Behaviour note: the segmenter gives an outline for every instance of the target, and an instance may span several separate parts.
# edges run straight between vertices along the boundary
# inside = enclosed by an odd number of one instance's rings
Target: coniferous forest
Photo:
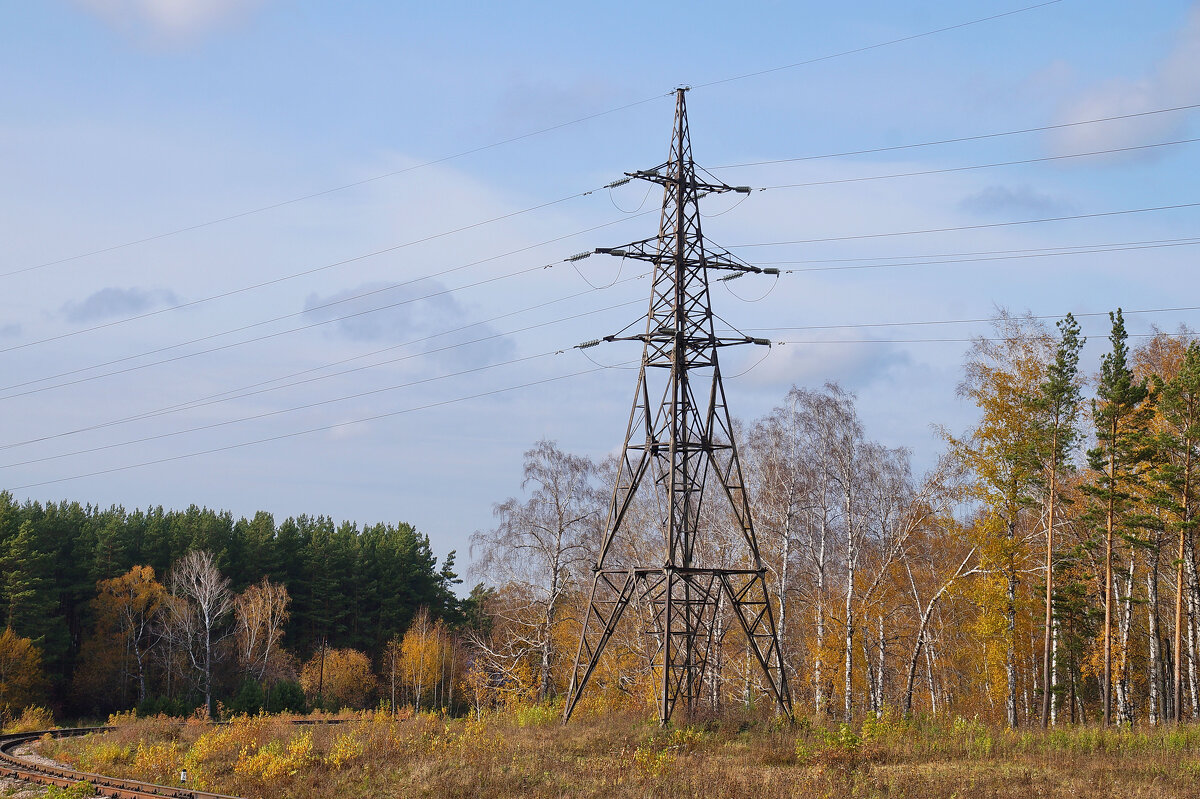
[[[137,706],[184,713],[203,703],[205,690],[229,704],[248,680],[268,688],[281,683],[293,709],[304,709],[304,698],[286,690],[299,679],[304,662],[323,651],[380,652],[424,610],[457,625],[463,604],[454,597],[454,553],[439,564],[426,537],[405,523],[360,526],[323,517],[289,518],[278,523],[266,512],[235,520],[230,513],[192,506],[185,510],[101,508],[70,502],[17,504],[9,493],[0,493],[0,549],[3,553],[3,605],[6,627],[4,700],[9,713],[30,702],[48,702],[69,715],[100,715]],[[208,631],[193,629],[187,607],[171,608],[175,602],[208,603],[213,620]],[[205,633],[209,635],[208,675],[191,639]],[[213,580],[217,591],[194,591],[198,580]],[[250,711],[268,699],[249,689]],[[205,553],[203,562],[188,562],[188,553]]]

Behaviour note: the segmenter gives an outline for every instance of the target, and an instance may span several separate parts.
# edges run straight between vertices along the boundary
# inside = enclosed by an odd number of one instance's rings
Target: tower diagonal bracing
[[[764,566],[757,543],[718,358],[722,346],[770,343],[743,336],[717,336],[710,296],[710,275],[768,271],[741,262],[726,252],[709,250],[702,235],[699,199],[707,194],[750,190],[698,179],[694,166],[683,89],[678,90],[669,160],[658,168],[626,174],[664,187],[659,235],[618,248],[600,248],[595,252],[645,261],[653,265],[652,287],[644,334],[605,337],[605,341],[642,341],[643,354],[603,539],[599,549],[564,714],[569,719],[615,630],[632,607],[650,641],[661,723],[667,723],[681,700],[690,716],[701,702],[706,672],[723,635],[722,620],[728,616],[745,637],[766,688],[780,711],[790,716],[791,704]],[[734,547],[719,547],[711,534],[714,523],[734,526]],[[646,561],[644,528],[652,526],[657,553]],[[655,508],[648,523],[634,508],[639,497]]]

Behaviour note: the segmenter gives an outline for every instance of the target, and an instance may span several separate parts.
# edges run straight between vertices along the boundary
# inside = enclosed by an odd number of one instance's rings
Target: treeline
[[[1190,331],[1156,335],[1131,348],[1119,310],[1095,375],[1079,360],[1084,340],[1070,315],[1053,330],[1031,317],[1002,313],[993,334],[976,340],[966,357],[959,395],[977,408],[977,423],[966,431],[942,431],[945,449],[929,473],[913,475],[907,450],[883,446],[866,435],[852,395],[833,384],[818,390],[794,388],[773,412],[742,427],[739,443],[796,713],[851,720],[873,712],[975,715],[1012,726],[1091,721],[1126,724],[1200,718],[1200,598],[1195,533],[1200,484],[1200,349]],[[477,653],[504,685],[548,698],[567,690],[616,466],[567,454],[543,441],[525,457],[526,497],[497,505],[498,526],[475,534],[472,553],[480,570],[496,587],[486,602],[493,628],[475,636]],[[616,630],[588,688],[598,702],[655,701],[654,642],[635,606]],[[734,618],[723,606],[709,622],[714,640],[706,665],[704,702],[713,706],[763,701],[766,696]],[[625,535],[608,554],[608,566],[661,564],[663,514],[649,490],[625,514]],[[733,520],[709,513],[703,516],[696,562],[751,568]]]
[[[11,710],[30,701],[48,702],[67,714],[90,714],[128,708],[149,700],[167,708],[187,708],[204,702],[204,678],[196,678],[190,642],[171,635],[191,636],[183,606],[189,582],[206,569],[183,568],[190,554],[205,553],[208,578],[219,588],[218,618],[212,624],[209,685],[214,700],[232,701],[247,680],[269,689],[276,682],[290,683],[293,696],[304,662],[337,651],[359,653],[369,663],[368,677],[390,643],[398,640],[422,610],[446,626],[460,626],[471,606],[456,599],[453,551],[440,566],[427,537],[405,523],[359,526],[322,516],[289,518],[278,524],[264,511],[249,519],[193,506],[184,511],[105,509],[73,503],[17,503],[10,493],[0,491],[0,607],[6,632],[0,642],[0,701]],[[265,590],[283,603],[273,621],[278,645],[269,665],[246,663],[238,653],[247,642],[234,640],[248,631],[243,607]],[[145,654],[142,668],[132,661]]]
[[[851,395],[836,385],[792,389],[773,412],[737,427],[743,469],[795,712],[847,721],[888,712],[976,716],[1012,726],[1092,721],[1127,724],[1200,718],[1200,602],[1196,534],[1200,481],[1200,346],[1189,331],[1155,335],[1131,347],[1118,311],[1095,375],[1080,360],[1084,340],[1070,315],[1053,330],[1032,317],[1001,314],[993,335],[978,338],[966,355],[959,394],[979,411],[971,429],[941,432],[945,450],[926,474],[914,475],[908,452],[870,439]],[[304,517],[277,524],[263,512],[248,520],[203,509],[134,511],[16,502],[0,492],[0,611],[0,703],[14,708],[43,690],[59,708],[88,713],[136,705],[224,703],[230,709],[385,705],[453,709],[554,698],[567,690],[617,469],[614,458],[600,463],[541,441],[525,454],[523,495],[495,505],[496,526],[472,535],[473,569],[488,584],[456,600],[453,552],[439,568],[426,538],[405,524],[365,527]],[[611,637],[579,709],[656,703],[656,649],[646,603],[636,597]],[[703,622],[713,633],[706,653],[702,702],[715,709],[764,701],[764,684],[729,607],[721,605]],[[662,564],[662,497],[648,489],[625,512],[622,536],[607,553],[607,567]],[[695,563],[754,569],[737,521],[703,502]],[[21,677],[49,674],[45,686]]]

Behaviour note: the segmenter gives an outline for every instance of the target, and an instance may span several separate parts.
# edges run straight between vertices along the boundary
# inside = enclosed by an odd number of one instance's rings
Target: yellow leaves
[[[311,730],[300,732],[285,743],[273,737],[275,730],[272,719],[266,715],[234,717],[226,724],[207,730],[194,743],[180,764],[187,769],[196,787],[210,790],[231,785],[239,792],[262,792],[263,787],[286,776],[298,774],[319,762]],[[162,762],[167,762],[170,751],[158,752]]]
[[[344,733],[337,736],[330,751],[324,760],[329,765],[336,769],[340,769],[346,765],[357,760],[362,757],[364,750],[363,743],[356,738],[352,733]]]
[[[127,628],[137,616],[150,617],[159,609],[165,597],[165,589],[155,578],[154,569],[150,566],[134,566],[124,575],[97,582],[97,597],[91,602],[98,615],[100,625],[107,625],[111,628],[127,632]]]
[[[443,724],[440,730],[430,732],[422,736],[425,750],[430,753],[463,754],[486,744],[487,723],[483,718],[475,717],[459,725]]]
[[[423,703],[427,694],[431,696],[436,685],[447,676],[454,677],[445,673],[447,665],[452,659],[451,649],[453,644],[449,633],[441,619],[433,621],[427,609],[422,607],[400,643],[398,652],[394,650],[394,642],[385,655],[385,667],[394,660],[394,666],[403,684],[407,686],[415,707],[419,709]]]
[[[138,716],[136,710],[129,710],[109,714],[106,724],[113,727],[132,724],[138,721]]]
[[[135,751],[130,747],[109,741],[101,741],[85,751],[80,758],[80,766],[82,770],[93,773],[108,774],[116,772],[122,767],[134,761]]]
[[[240,776],[252,778],[264,784],[273,783],[285,776],[295,775],[317,762],[314,752],[313,740],[311,731],[305,731],[289,741],[286,748],[278,741],[272,741],[260,748],[243,748],[233,766],[234,773]]]
[[[519,727],[541,726],[555,723],[561,718],[563,710],[561,705],[546,703],[535,703],[516,708],[514,715]]]
[[[634,751],[633,760],[640,774],[644,777],[655,779],[660,779],[670,773],[676,763],[676,754],[669,749],[656,747],[652,741],[641,745]]]
[[[161,779],[161,775],[178,773],[183,765],[183,757],[178,741],[172,741],[148,743],[144,741],[139,741],[133,760],[132,767],[133,776],[138,779],[149,780]]]
[[[7,718],[30,705],[40,697],[44,680],[41,665],[41,651],[30,639],[19,636],[10,628],[6,627],[0,634],[0,712]]]
[[[327,706],[338,708],[345,707],[364,708],[376,686],[376,679],[371,669],[370,661],[364,653],[350,649],[327,649],[316,653],[302,668],[300,682],[310,702],[321,701]]]
[[[4,725],[3,732],[8,733],[27,732],[53,729],[55,725],[54,717],[51,711],[41,706],[31,705],[23,710],[20,716],[10,724]]]

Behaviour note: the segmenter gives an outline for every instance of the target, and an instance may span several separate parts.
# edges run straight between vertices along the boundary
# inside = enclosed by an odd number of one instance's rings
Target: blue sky
[[[729,398],[735,414],[750,420],[780,402],[789,387],[838,380],[858,394],[869,434],[892,446],[910,446],[918,468],[937,457],[936,423],[961,430],[973,415],[954,395],[967,338],[987,332],[987,323],[784,331],[773,328],[985,319],[999,306],[1046,315],[1197,306],[1194,245],[1199,207],[1021,225],[999,223],[1200,202],[1196,143],[1173,143],[1200,136],[1197,109],[935,146],[727,169],[715,167],[970,137],[1200,104],[1200,3],[1164,1],[1148,4],[1067,0],[976,24],[806,64],[810,61],[1020,9],[1026,2],[797,3],[701,4],[344,4],[258,0],[50,0],[7,4],[0,47],[0,484],[22,498],[136,506],[205,504],[241,513],[324,514],[361,521],[407,520],[432,537],[437,552],[465,551],[471,531],[491,524],[491,504],[519,491],[521,453],[542,436],[597,458],[619,446],[635,376],[618,367],[640,353],[615,344],[581,353],[570,346],[620,329],[644,311],[647,282],[632,265],[594,257],[569,267],[566,255],[653,235],[659,198],[636,184],[596,191],[625,172],[666,158],[675,86],[686,83],[695,159],[729,182],[773,189],[706,200],[705,234],[748,260],[794,270],[777,281],[743,279],[713,291],[717,313],[735,325],[789,344],[729,356]],[[1132,333],[1200,324],[1198,311],[1129,315]],[[1084,316],[1089,370],[1102,352],[1107,319]],[[1103,246],[1112,251],[1050,256],[1051,249]],[[969,226],[938,234],[878,235]]]

